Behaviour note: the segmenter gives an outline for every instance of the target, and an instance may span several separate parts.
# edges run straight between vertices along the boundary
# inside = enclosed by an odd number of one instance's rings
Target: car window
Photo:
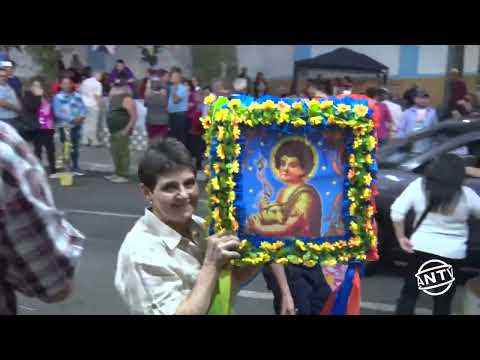
[[[395,168],[423,154],[432,148],[444,143],[448,140],[459,135],[448,131],[439,131],[439,132],[413,138],[403,146],[397,148],[395,152],[385,157],[382,161],[381,165],[382,167]]]
[[[474,140],[469,142],[463,146],[454,149],[449,153],[453,153],[461,157],[466,167],[480,167],[480,140]]]
[[[451,149],[447,149],[445,152],[451,153],[456,155],[460,157],[463,161],[466,167],[480,167],[480,140],[473,140],[468,142],[463,145],[455,147]],[[416,173],[423,173],[423,172],[430,162],[431,161],[426,161],[413,170]]]

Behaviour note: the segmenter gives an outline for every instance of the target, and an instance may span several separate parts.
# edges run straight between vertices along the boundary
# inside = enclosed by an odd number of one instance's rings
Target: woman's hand
[[[123,136],[128,136],[130,134],[130,130],[131,130],[127,125],[127,127],[120,131],[120,134]]]
[[[296,315],[296,311],[293,299],[290,292],[286,293],[282,293],[280,315]]]
[[[240,244],[239,240],[236,236],[230,235],[218,236],[220,235],[213,235],[207,238],[207,248],[204,263],[204,265],[211,265],[217,269],[221,269],[232,259],[239,258],[240,254],[236,251]]]
[[[413,246],[413,245],[411,242],[411,240],[404,236],[404,237],[399,238],[399,244],[402,249],[406,252],[409,253],[414,253]]]

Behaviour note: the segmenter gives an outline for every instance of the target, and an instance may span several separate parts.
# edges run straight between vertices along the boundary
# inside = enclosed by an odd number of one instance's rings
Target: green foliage
[[[41,73],[38,75],[42,75],[48,82],[53,81],[58,75],[58,61],[62,58],[62,54],[56,49],[56,45],[26,45],[24,48],[25,52],[29,54],[34,62],[41,66]]]
[[[142,56],[141,60],[147,63],[152,67],[157,65],[158,63],[158,55],[161,51],[165,49],[165,45],[153,45],[153,49],[151,51],[148,47],[144,46],[139,46],[137,47],[141,49]]]
[[[210,84],[213,80],[222,77],[222,63],[226,65],[226,69],[225,80],[232,81],[236,78],[238,69],[237,61],[236,46],[234,45],[192,45],[192,57],[193,69],[195,69],[195,76],[197,76],[200,82],[204,84]]]
[[[15,49],[21,52],[22,50],[22,45],[0,45],[0,51],[4,51],[8,54],[13,49]]]

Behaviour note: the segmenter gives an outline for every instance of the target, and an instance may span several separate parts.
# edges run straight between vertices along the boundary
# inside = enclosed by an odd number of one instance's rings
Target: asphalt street
[[[70,222],[84,233],[88,239],[76,277],[74,294],[68,301],[56,304],[45,304],[34,299],[19,296],[19,313],[26,315],[45,315],[49,314],[68,315],[128,315],[127,310],[115,289],[113,282],[117,253],[125,235],[143,213],[145,202],[133,176],[130,184],[112,184],[103,178],[108,167],[108,152],[104,149],[84,151],[83,169],[89,168],[103,171],[89,171],[86,176],[75,178],[74,187],[61,187],[56,180],[50,180],[57,207],[65,211]],[[362,279],[362,302],[361,313],[367,315],[384,315],[393,314],[394,306],[402,285],[401,267],[397,267],[395,271],[379,273]],[[242,289],[236,301],[235,311],[239,315],[273,315],[272,297],[260,273],[255,280]],[[431,314],[432,298],[423,293],[418,300],[417,314]],[[459,284],[454,303],[453,312],[459,314],[462,310],[464,287]],[[203,217],[206,213],[205,194],[203,191],[197,214]]]

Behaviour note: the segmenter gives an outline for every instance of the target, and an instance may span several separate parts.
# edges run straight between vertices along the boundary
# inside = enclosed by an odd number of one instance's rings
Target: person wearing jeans
[[[33,130],[32,133],[35,154],[40,161],[42,158],[42,150],[44,146],[46,150],[49,166],[49,173],[51,178],[57,178],[55,164],[54,121],[53,110],[51,104],[50,99],[45,93],[45,87],[43,79],[39,78],[34,78],[31,85],[30,89],[26,91],[23,100],[24,112],[22,121],[29,124]]]
[[[107,117],[107,125],[111,134],[110,139],[111,151],[115,169],[115,174],[104,177],[108,180],[114,183],[124,183],[128,182],[130,159],[130,152],[129,148],[130,142],[130,135],[137,119],[136,107],[127,81],[123,79],[119,79],[114,84],[110,94],[109,111]]]
[[[172,84],[168,102],[169,120],[170,133],[172,137],[174,137],[181,142],[186,145],[186,130],[187,122],[188,100],[189,93],[187,88],[181,81],[181,73],[179,69],[175,69],[171,75],[171,80]]]
[[[60,129],[61,142],[64,144],[71,141],[72,147],[71,158],[73,169],[75,175],[84,175],[79,170],[79,148],[82,131],[82,127],[86,114],[86,109],[81,96],[78,92],[74,91],[74,84],[71,78],[67,75],[62,77],[61,82],[62,91],[55,96],[53,102],[53,107],[56,120],[56,127]]]
[[[82,129],[81,125],[77,125],[72,127],[63,127],[59,129],[60,138],[61,144],[70,143],[71,145],[71,152],[70,154],[73,168],[75,175],[79,176],[84,174],[79,172],[79,151],[80,143],[82,135]]]
[[[465,258],[467,249],[466,243],[469,236],[468,220],[471,215],[480,219],[480,198],[471,188],[463,186],[465,171],[463,160],[454,154],[445,154],[428,166],[425,172],[425,177],[414,180],[402,193],[391,206],[391,217],[400,247],[409,255],[407,270],[405,276],[405,282],[396,309],[396,315],[413,315],[419,292],[416,276],[420,266],[426,261],[433,259],[442,260],[453,267],[454,276],[460,260]],[[452,301],[456,289],[455,281],[446,293],[434,297],[433,315],[450,315]],[[413,233],[408,237],[405,233],[404,222],[406,215],[412,207],[415,213],[415,220]]]

